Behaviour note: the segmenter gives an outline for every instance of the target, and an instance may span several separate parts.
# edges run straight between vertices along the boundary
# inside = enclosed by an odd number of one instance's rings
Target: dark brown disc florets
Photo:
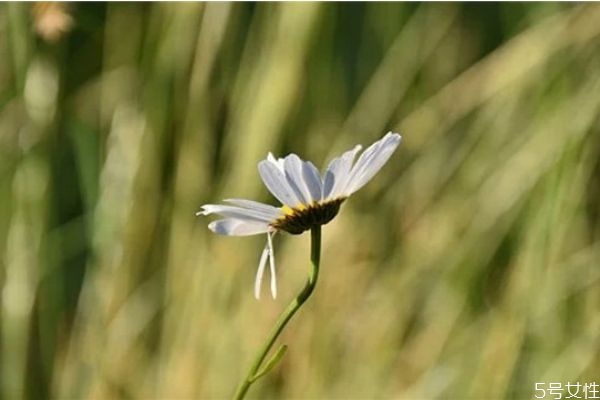
[[[274,228],[285,231],[291,234],[299,234],[316,226],[324,225],[331,221],[337,214],[345,198],[341,198],[321,203],[316,203],[301,209],[295,208],[283,207],[286,215],[272,224]]]

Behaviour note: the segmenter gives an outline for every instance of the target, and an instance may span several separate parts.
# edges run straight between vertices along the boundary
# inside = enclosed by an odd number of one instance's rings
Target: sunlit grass
[[[250,395],[262,398],[533,398],[536,382],[600,382],[600,274],[599,211],[600,9],[597,5],[517,4],[468,5],[464,4],[106,4],[68,6],[73,21],[55,42],[36,33],[36,20],[29,4],[0,4],[0,335],[0,387],[4,398],[229,398],[276,316],[305,282],[309,236],[278,236],[279,298],[254,301],[251,288],[262,240],[215,237],[194,214],[202,204],[233,196],[272,201],[257,175],[256,163],[268,153],[294,152],[323,164],[353,143],[369,144],[390,129],[403,133],[404,142],[376,181],[365,187],[323,231],[322,270],[316,292],[282,338],[292,345],[276,372],[255,384]]]

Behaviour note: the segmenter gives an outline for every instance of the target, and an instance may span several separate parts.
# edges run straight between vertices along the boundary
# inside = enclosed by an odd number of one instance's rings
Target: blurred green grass
[[[537,382],[600,382],[600,7],[595,4],[526,3],[456,4],[382,3],[152,3],[33,4],[5,3],[0,4],[0,386],[2,398],[222,398],[230,396],[279,311],[304,283],[308,258],[308,236],[277,238],[280,295],[276,301],[252,299],[252,284],[263,238],[224,238],[209,233],[206,219],[193,217],[200,205],[227,197],[245,197],[275,203],[260,182],[255,164],[269,152],[294,152],[322,166],[334,155],[357,143],[368,144],[392,129],[405,135],[402,146],[382,172],[344,207],[338,217],[324,229],[323,271],[315,295],[282,337],[290,348],[278,370],[251,388],[255,398],[531,399]]]

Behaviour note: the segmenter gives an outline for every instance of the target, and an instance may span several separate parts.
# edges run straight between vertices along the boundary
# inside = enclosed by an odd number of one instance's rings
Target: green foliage
[[[533,398],[536,382],[600,382],[600,112],[600,7],[595,4],[263,3],[134,3],[54,4],[5,3],[0,5],[0,386],[2,398],[229,398],[278,313],[304,284],[309,237],[278,236],[279,299],[254,301],[251,286],[264,238],[226,238],[209,233],[206,219],[193,217],[200,205],[229,197],[245,197],[274,203],[260,181],[255,165],[270,151],[280,155],[293,151],[319,165],[357,143],[369,144],[390,129],[404,134],[404,142],[380,175],[343,206],[337,218],[324,228],[321,275],[314,296],[283,336],[290,348],[275,370],[254,385],[252,394],[261,398]]]

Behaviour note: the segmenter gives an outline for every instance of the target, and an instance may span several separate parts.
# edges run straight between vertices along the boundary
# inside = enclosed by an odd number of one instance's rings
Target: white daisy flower
[[[243,236],[267,233],[267,243],[262,253],[257,271],[254,290],[255,297],[259,299],[262,279],[268,260],[271,274],[271,294],[275,299],[277,291],[274,254],[272,241],[274,234],[281,231],[293,234],[299,234],[316,226],[328,224],[337,214],[341,205],[348,197],[361,188],[382,168],[401,141],[401,135],[390,132],[373,144],[362,153],[355,163],[354,159],[363,146],[358,145],[331,161],[322,176],[311,162],[302,160],[295,153],[276,160],[271,153],[258,166],[259,173],[268,190],[283,204],[280,208],[246,199],[230,199],[224,200],[230,205],[204,205],[196,215],[204,215],[217,214],[225,218],[211,222],[208,226],[215,233],[233,236]]]

